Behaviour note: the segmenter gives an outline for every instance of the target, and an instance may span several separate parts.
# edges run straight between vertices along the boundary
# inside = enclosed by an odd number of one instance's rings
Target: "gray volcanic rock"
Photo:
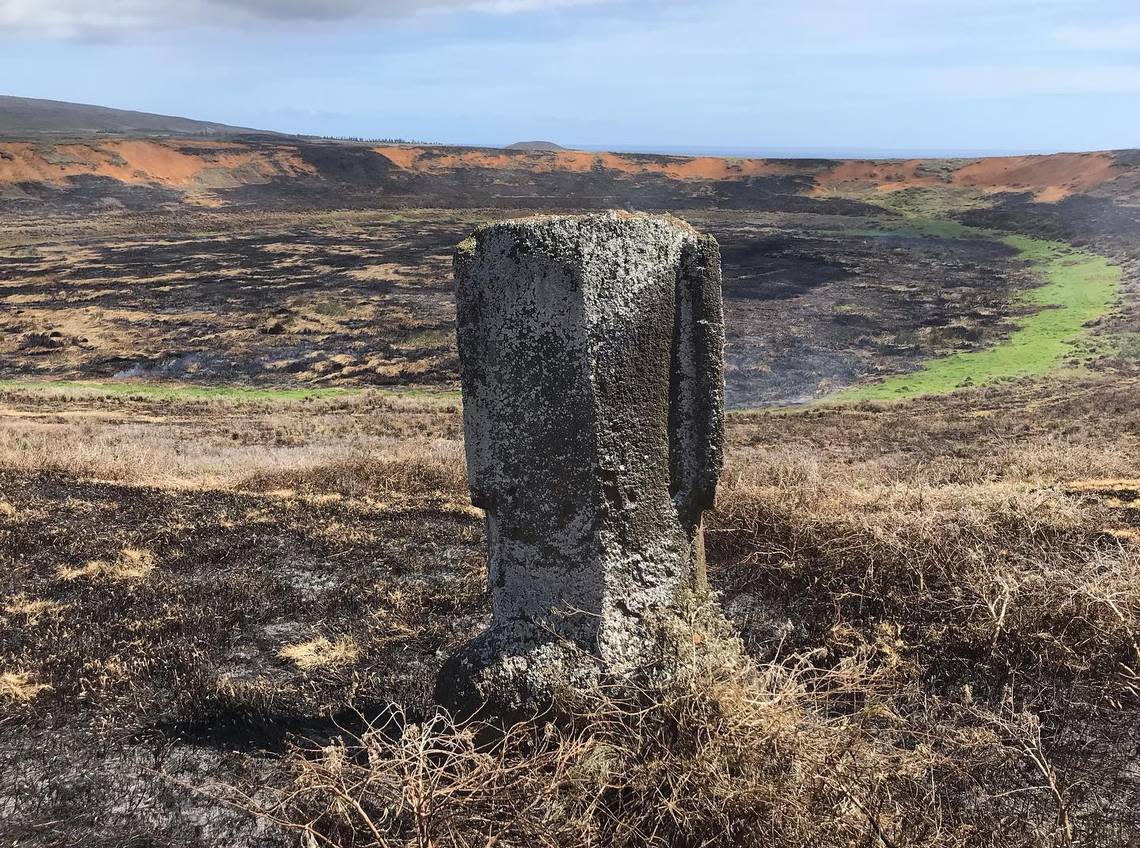
[[[550,216],[498,223],[481,229],[457,248],[455,258],[465,437],[472,502],[486,511],[493,618],[490,629],[447,661],[436,691],[442,703],[463,714],[489,702],[493,711],[524,713],[547,706],[560,686],[580,687],[638,676],[666,675],[682,650],[706,639],[695,630],[727,631],[705,577],[701,514],[713,505],[723,454],[723,343],[719,251],[716,241],[675,218],[611,213],[577,216]]]

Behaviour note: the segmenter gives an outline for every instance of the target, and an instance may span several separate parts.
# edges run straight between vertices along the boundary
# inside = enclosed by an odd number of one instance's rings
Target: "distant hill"
[[[117,134],[139,136],[191,136],[280,135],[271,132],[204,121],[89,105],[49,100],[0,95],[0,136]]]
[[[38,137],[0,136],[0,217],[8,210],[84,212],[108,208],[144,211],[182,202],[192,205],[295,209],[336,208],[499,208],[522,210],[622,208],[677,211],[714,209],[866,216],[889,210],[913,215],[953,217],[972,226],[1021,232],[1043,238],[1124,247],[1140,241],[1140,150],[949,160],[771,160],[558,150],[512,150],[431,145],[382,144],[255,134],[221,125],[187,122],[165,127],[182,135],[74,134],[41,133]],[[229,135],[187,135],[186,127],[219,127]]]
[[[562,151],[567,149],[555,143],[547,141],[525,141],[512,144],[504,149],[513,150],[536,151]]]

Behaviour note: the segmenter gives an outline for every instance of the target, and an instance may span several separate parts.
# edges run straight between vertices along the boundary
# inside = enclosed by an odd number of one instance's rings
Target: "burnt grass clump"
[[[558,845],[739,845],[1128,846],[1140,826],[1137,770],[1140,647],[1140,386],[1121,379],[1000,387],[925,402],[729,416],[730,459],[707,534],[711,577],[752,659],[749,668],[723,670],[699,651],[676,687],[631,700],[600,693],[566,702],[567,725],[524,722],[487,749],[474,732],[434,713],[429,694],[443,656],[485,625],[483,521],[467,502],[457,410],[445,401],[372,397],[287,404],[8,393],[1,401],[14,427],[0,444],[0,830],[20,845]]]

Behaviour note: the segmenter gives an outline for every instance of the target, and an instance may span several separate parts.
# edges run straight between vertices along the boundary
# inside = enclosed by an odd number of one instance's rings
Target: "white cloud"
[[[0,0],[0,35],[17,33],[58,37],[114,36],[141,30],[201,25],[222,27],[270,21],[334,21],[409,17],[449,11],[472,11],[491,14],[508,14],[571,6],[602,5],[616,0],[97,0]]]

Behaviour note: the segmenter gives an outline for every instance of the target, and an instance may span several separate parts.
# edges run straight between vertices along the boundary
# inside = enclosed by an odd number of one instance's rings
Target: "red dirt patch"
[[[1085,192],[1112,180],[1127,170],[1106,153],[1064,153],[1039,156],[993,157],[966,163],[942,162],[928,160],[870,161],[853,160],[840,162],[816,175],[815,195],[829,195],[858,190],[887,192],[910,188],[946,187],[975,188],[987,193],[1008,192],[1032,192],[1036,201],[1055,202],[1076,193]]]
[[[849,160],[838,163],[816,174],[816,186],[812,193],[817,195],[830,194],[847,189],[872,188],[879,191],[889,191],[914,187],[932,187],[943,183],[936,174],[920,171],[924,164],[922,159],[891,161]]]
[[[641,175],[656,174],[672,179],[712,181],[742,179],[753,176],[787,175],[804,172],[804,166],[799,163],[758,159],[739,159],[708,157],[665,157],[643,158],[624,154],[577,151],[532,151],[521,153],[480,150],[452,151],[437,151],[430,148],[417,148],[384,146],[373,149],[404,170],[433,173],[470,168],[525,170],[536,172],[587,172],[599,168],[620,173]]]
[[[212,188],[263,182],[275,176],[295,176],[316,171],[291,148],[248,148],[239,144],[181,141],[174,143],[150,140],[114,140],[57,144],[13,142],[0,144],[0,183],[40,182],[60,185],[75,176],[98,176],[111,178],[124,183],[158,185],[188,188]]]
[[[603,172],[613,178],[653,176],[689,183],[739,181],[755,177],[801,175],[815,178],[809,193],[816,196],[860,196],[870,192],[890,192],[911,188],[959,187],[985,192],[1031,192],[1038,201],[1051,202],[1101,186],[1128,171],[1108,153],[1087,153],[991,158],[972,161],[958,160],[838,161],[824,167],[812,161],[642,155],[577,151],[517,151],[388,145],[371,148],[403,170],[434,175],[473,168],[536,173],[576,173]],[[211,190],[266,183],[274,179],[319,175],[318,169],[304,158],[296,146],[198,140],[104,139],[87,141],[0,143],[0,186],[27,183],[65,184],[73,176],[100,176],[131,184],[177,188],[198,199]]]
[[[1104,153],[1063,153],[1046,156],[1030,156],[987,158],[955,171],[952,178],[955,185],[978,187],[988,191],[1033,190],[1037,200],[1051,202],[1098,187],[1122,174],[1126,169],[1115,163],[1113,157]]]

